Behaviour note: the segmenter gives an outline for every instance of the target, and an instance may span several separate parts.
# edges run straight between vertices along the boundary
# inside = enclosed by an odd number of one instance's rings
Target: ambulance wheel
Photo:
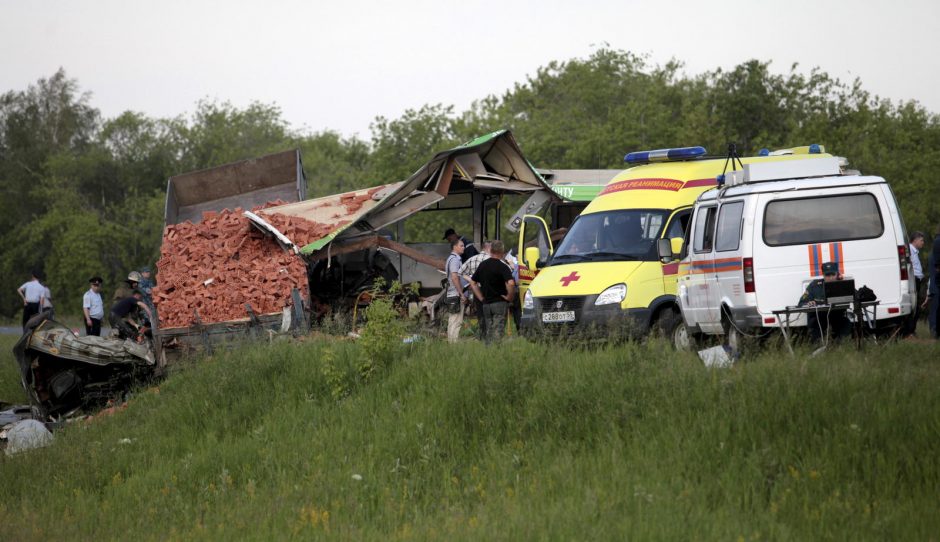
[[[677,350],[683,351],[687,351],[692,349],[694,345],[694,339],[681,315],[677,310],[670,308],[664,308],[659,312],[658,317],[654,325],[654,333],[670,341]]]

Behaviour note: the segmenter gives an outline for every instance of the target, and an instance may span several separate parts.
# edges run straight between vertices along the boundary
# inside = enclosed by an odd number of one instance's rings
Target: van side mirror
[[[660,259],[664,263],[671,261],[673,258],[673,251],[671,241],[672,240],[663,238],[657,241],[657,247],[658,255]]]
[[[539,262],[540,252],[538,247],[526,247],[524,254],[524,261],[526,265],[530,270],[534,271],[538,269]]]

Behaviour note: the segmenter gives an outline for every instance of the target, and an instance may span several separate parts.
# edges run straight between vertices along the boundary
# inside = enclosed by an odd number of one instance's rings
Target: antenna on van
[[[728,154],[724,168],[722,174],[723,175],[726,173],[729,162],[730,162],[733,171],[737,170],[735,163],[743,170],[743,165],[737,152],[736,145],[734,142],[728,144]]]
[[[719,187],[725,187],[726,174],[729,163],[731,164],[732,172],[737,170],[736,163],[743,171],[743,165],[737,152],[736,145],[734,142],[728,144],[728,155],[722,172],[716,179]]]

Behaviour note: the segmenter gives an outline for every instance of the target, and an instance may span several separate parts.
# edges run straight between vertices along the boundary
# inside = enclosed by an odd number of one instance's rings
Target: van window
[[[735,202],[725,203],[721,205],[718,218],[715,245],[716,243],[716,251],[733,251],[739,248],[741,233],[743,209],[744,205],[744,201],[737,201]]]
[[[764,211],[763,232],[764,242],[770,246],[822,243],[832,241],[844,241],[875,238],[880,237],[885,230],[877,201],[871,193],[855,194],[779,200],[768,203]]]
[[[701,208],[696,216],[694,230],[694,237],[693,248],[695,252],[708,252],[712,250],[713,246],[715,219],[717,207],[709,207],[707,208]]]

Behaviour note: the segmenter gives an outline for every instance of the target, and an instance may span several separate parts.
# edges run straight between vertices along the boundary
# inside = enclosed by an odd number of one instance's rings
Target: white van
[[[871,287],[879,301],[874,313],[879,327],[898,323],[911,312],[915,291],[903,223],[892,190],[883,178],[843,172],[838,158],[826,157],[813,160],[744,164],[743,169],[727,174],[724,186],[704,192],[696,201],[679,272],[677,295],[687,334],[729,334],[729,343],[740,333],[757,333],[782,325],[772,311],[796,305],[809,282],[822,276],[821,264],[834,260],[846,279],[854,279],[856,287]],[[806,326],[806,315],[792,316],[790,326]],[[688,346],[689,335],[673,334],[678,347]],[[660,246],[660,256],[667,257],[668,246]]]

